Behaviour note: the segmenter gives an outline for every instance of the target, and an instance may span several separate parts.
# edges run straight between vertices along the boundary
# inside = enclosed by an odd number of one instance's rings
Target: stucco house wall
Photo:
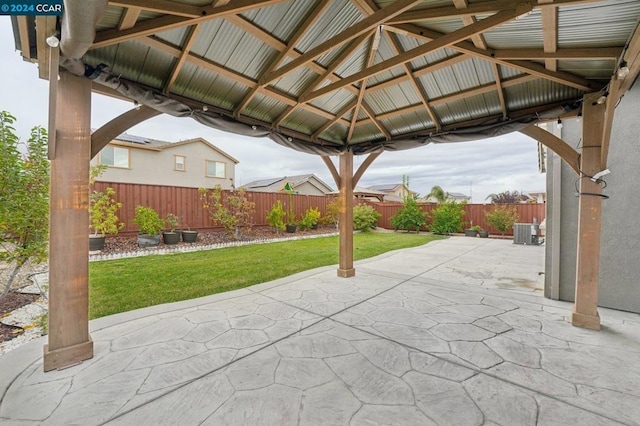
[[[210,188],[219,185],[224,189],[231,189],[235,179],[235,170],[236,160],[211,146],[205,140],[197,139],[196,140],[163,145],[161,148],[153,147],[137,146],[131,143],[113,141],[109,145],[129,149],[129,168],[109,167],[97,180],[102,181],[189,187],[197,188],[201,187]],[[225,163],[225,177],[215,177],[207,176],[207,161]],[[175,156],[184,156],[184,170],[176,170],[175,163]],[[92,164],[98,164],[100,160],[100,154],[93,159]]]
[[[636,84],[622,99],[615,112],[608,163],[611,174],[604,177],[608,187],[603,192],[611,198],[603,200],[600,263],[599,306],[640,313],[640,197],[637,196],[640,158],[640,121],[637,114],[640,109],[640,85]],[[575,182],[578,176],[564,163],[560,163],[550,155],[548,160],[547,185],[547,243],[545,289],[545,296],[553,297],[554,290],[561,300],[574,301],[577,239],[578,199],[575,195]],[[581,124],[576,120],[563,120],[562,139],[572,146],[579,146],[581,138]],[[554,211],[554,204],[558,204],[558,197],[553,197],[554,191],[561,192],[559,213]],[[551,239],[558,236],[559,247],[555,257]],[[560,179],[560,184],[554,185],[554,178]],[[552,272],[557,266],[556,281]],[[553,257],[560,261],[558,266]]]

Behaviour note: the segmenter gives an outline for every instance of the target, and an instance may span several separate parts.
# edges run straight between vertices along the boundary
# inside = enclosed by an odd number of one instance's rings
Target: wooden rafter
[[[142,9],[138,7],[128,7],[123,13],[121,17],[120,21],[118,25],[118,29],[122,31],[134,27],[140,14]]]
[[[336,123],[340,121],[344,115],[354,108],[357,102],[357,99],[350,102],[341,109],[336,115],[334,119],[328,121],[322,126],[317,130],[316,130],[312,136],[312,139],[317,140],[324,131],[328,129]]]
[[[316,5],[312,8],[312,12],[302,24],[298,28],[291,38],[285,49],[281,50],[277,56],[265,70],[264,74],[268,74],[281,64],[284,59],[291,54],[295,47],[310,28],[317,20],[325,10],[329,4],[329,2],[322,2],[319,6],[316,1]],[[239,116],[242,111],[248,104],[263,86],[259,84],[250,91],[239,104],[234,111],[234,116]]]
[[[555,8],[559,6],[575,5],[596,2],[601,0],[554,0],[552,4],[544,4],[533,1],[528,1],[518,2],[511,0],[498,0],[482,2],[472,3],[466,8],[462,9],[452,6],[430,8],[414,11],[405,12],[393,19],[389,20],[388,24],[397,24],[436,20],[440,20],[450,18],[459,18],[465,16],[484,15],[498,12],[502,10],[513,8],[517,4],[527,4],[536,9]]]
[[[23,56],[25,60],[31,60],[31,52],[29,38],[27,16],[17,16],[16,19],[18,24],[18,28],[20,41],[20,47]]]
[[[169,14],[139,22],[132,28],[126,30],[112,29],[102,31],[97,34],[92,49],[113,45],[124,41],[138,38],[181,27],[195,24],[230,15],[239,14],[254,9],[281,3],[289,0],[237,0],[222,6],[211,6],[202,8],[198,8],[199,12],[195,17],[176,16],[174,10],[174,15]],[[129,6],[142,7],[139,1],[132,1]],[[178,3],[168,2],[171,5],[178,5]]]
[[[347,136],[347,144],[351,141],[358,117],[366,89],[367,79],[362,80],[357,98]],[[369,68],[372,64],[374,60],[376,55],[381,34],[380,33],[381,31],[379,27],[375,31],[374,37],[371,42],[366,63],[366,68]]]
[[[558,23],[558,12],[556,7],[550,7],[542,9],[542,20],[543,40],[544,52],[555,52],[557,49]],[[548,70],[557,71],[557,61],[554,59],[545,59],[545,65]],[[553,3],[553,0],[539,0],[539,4],[546,4]]]
[[[623,51],[623,46],[618,47],[586,48],[572,48],[560,49],[549,51],[542,49],[497,49],[489,51],[494,58],[506,60],[545,60],[545,61],[562,59],[573,60],[617,59]]]
[[[584,91],[589,92],[600,89],[600,85],[592,81],[589,81],[584,78],[569,73],[558,71],[549,71],[543,66],[534,62],[522,61],[510,61],[497,58],[489,51],[484,51],[476,47],[471,43],[463,41],[447,46],[451,49],[501,65],[513,68],[525,73],[527,73]],[[442,36],[442,33],[430,30],[410,24],[403,24],[395,27],[399,30],[406,34],[421,40],[429,41]]]
[[[412,7],[422,0],[398,0],[390,5],[377,11],[377,12],[322,43],[306,52],[298,58],[290,62],[277,70],[267,74],[260,79],[260,84],[265,85],[310,62],[316,58],[338,47],[345,43],[373,30],[395,16]]]
[[[191,48],[193,44],[196,40],[201,24],[196,24],[190,28],[187,34],[185,43],[179,56],[175,63],[169,78],[166,83],[164,88],[164,92],[166,93],[170,92],[180,72],[190,53]]]
[[[439,49],[452,45],[468,38],[472,35],[500,25],[513,19],[531,9],[529,4],[519,5],[517,9],[499,12],[474,24],[441,36],[427,43],[405,52],[402,54],[377,64],[369,68],[343,78],[342,80],[324,87],[309,94],[310,95],[300,97],[300,102],[306,102],[353,83],[378,74],[397,66],[411,61],[418,57],[422,56]]]
[[[404,63],[403,66],[406,75],[420,99],[426,111],[438,132],[440,131],[441,125],[440,121],[430,104],[427,94],[421,84],[418,80],[418,76],[410,67],[408,63]],[[400,54],[404,52],[397,40],[393,34],[389,34],[388,37],[391,43],[390,44],[395,54]]]

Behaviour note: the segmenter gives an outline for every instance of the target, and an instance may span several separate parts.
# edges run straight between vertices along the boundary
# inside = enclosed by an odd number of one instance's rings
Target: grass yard
[[[338,263],[338,236],[236,247],[180,254],[160,255],[90,263],[90,318],[95,318],[159,304],[190,299],[246,287],[280,278],[314,268]],[[393,250],[418,246],[443,237],[421,234],[392,233],[354,234],[354,259],[359,260],[375,256]]]

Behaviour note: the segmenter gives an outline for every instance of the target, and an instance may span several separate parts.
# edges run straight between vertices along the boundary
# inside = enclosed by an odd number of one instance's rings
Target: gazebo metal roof
[[[226,1],[196,0],[109,1],[102,15],[105,1],[66,2],[62,23],[62,55],[81,61],[91,70],[101,70],[98,80],[109,87],[94,86],[97,91],[125,97],[175,115],[190,115],[208,125],[249,135],[268,136],[282,144],[308,152],[333,155],[350,147],[356,154],[384,149],[402,149],[428,143],[471,139],[515,130],[540,118],[555,119],[578,107],[584,93],[603,91],[618,66],[639,19],[639,0],[542,0],[536,1],[390,0],[248,0]],[[34,37],[31,19],[23,16],[15,20],[16,44],[27,58],[36,59],[46,71],[46,50],[40,46],[44,39]],[[88,39],[83,28],[91,27],[97,21],[95,39]]]

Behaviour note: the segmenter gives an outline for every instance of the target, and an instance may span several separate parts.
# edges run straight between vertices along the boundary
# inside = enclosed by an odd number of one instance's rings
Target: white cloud
[[[436,184],[451,192],[473,193],[473,201],[482,203],[488,194],[511,190],[539,190],[544,188],[546,178],[537,172],[537,146],[535,141],[517,133],[487,140],[453,144],[431,145],[407,151],[385,152],[369,168],[360,182],[360,186],[401,182],[403,174],[409,176],[411,188],[424,195]],[[269,140],[261,140],[224,133],[208,128],[189,119],[160,116],[132,128],[128,133],[170,141],[176,141],[196,137],[205,138],[240,161],[236,171],[237,184],[268,177],[314,173],[331,186],[336,186],[320,157],[285,148]],[[31,127],[35,125],[47,125],[48,83],[37,77],[37,66],[23,61],[14,49],[10,18],[0,15],[0,61],[3,65],[0,69],[0,109],[9,111],[18,118],[17,130],[21,138],[27,138]],[[93,94],[92,111],[92,127],[98,127],[131,108],[132,104]],[[365,157],[356,157],[354,168],[358,167]]]

